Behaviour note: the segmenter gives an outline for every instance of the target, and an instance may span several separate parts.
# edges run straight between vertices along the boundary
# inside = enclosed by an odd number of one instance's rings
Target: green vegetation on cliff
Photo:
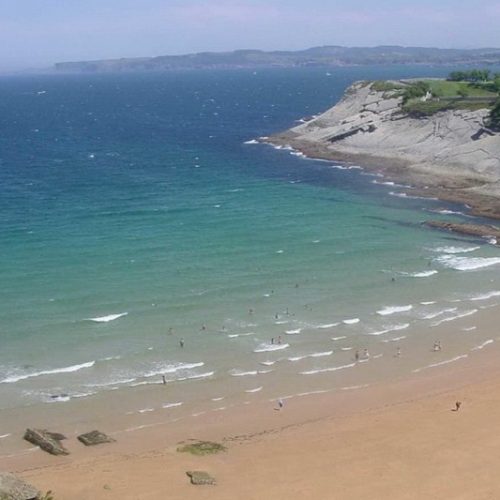
[[[428,116],[440,111],[459,109],[475,110],[480,109],[488,109],[492,107],[499,96],[500,88],[500,75],[494,75],[492,80],[488,80],[491,73],[487,70],[474,70],[470,72],[453,72],[447,80],[435,79],[430,79],[412,82],[404,89],[402,110],[412,116]],[[464,79],[458,81],[459,77]]]

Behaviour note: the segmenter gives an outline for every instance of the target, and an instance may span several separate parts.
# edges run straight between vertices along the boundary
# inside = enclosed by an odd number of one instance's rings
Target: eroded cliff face
[[[367,82],[357,82],[348,88],[342,100],[332,108],[314,119],[277,136],[281,142],[289,142],[317,148],[331,153],[332,160],[338,154],[339,159],[350,158],[354,161],[369,158],[398,162],[401,168],[407,168],[414,176],[422,178],[421,185],[437,182],[445,186],[476,191],[484,195],[500,197],[500,136],[484,128],[484,120],[489,110],[456,110],[437,113],[428,117],[414,118],[402,112],[402,99],[392,91],[376,91]]]

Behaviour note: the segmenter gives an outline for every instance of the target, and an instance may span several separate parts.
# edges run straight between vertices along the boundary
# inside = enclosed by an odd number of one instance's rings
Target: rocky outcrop
[[[112,443],[116,441],[114,439],[101,432],[97,430],[96,430],[80,435],[76,438],[85,445],[90,446],[107,443]]]
[[[425,223],[427,226],[439,229],[451,231],[467,235],[495,239],[500,245],[500,229],[494,226],[488,225],[454,223],[439,221],[426,221]]]
[[[61,440],[65,439],[64,435],[58,433],[54,433],[41,429],[27,429],[24,435],[24,439],[29,442],[40,447],[43,450],[53,455],[69,455],[69,451],[61,444]]]
[[[187,471],[186,473],[191,480],[191,484],[196,485],[215,485],[217,480],[205,471]]]
[[[34,487],[18,477],[12,474],[4,472],[0,472],[0,500],[35,500],[39,499],[40,495],[39,491]]]
[[[401,92],[375,90],[372,83],[358,82],[347,89],[343,98],[333,107],[309,122],[303,123],[285,132],[271,137],[270,142],[281,145],[290,145],[309,156],[360,165],[386,175],[390,180],[401,181],[419,188],[429,189],[429,196],[436,196],[436,190],[449,190],[448,195],[443,198],[474,204],[474,200],[486,200],[488,207],[488,216],[500,217],[500,135],[485,126],[485,119],[490,111],[486,109],[471,110],[459,109],[438,112],[434,115],[415,118],[403,112]],[[406,85],[400,81],[397,85]]]

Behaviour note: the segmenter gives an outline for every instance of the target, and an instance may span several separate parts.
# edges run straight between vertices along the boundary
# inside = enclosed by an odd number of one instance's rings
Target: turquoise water
[[[442,219],[469,220],[461,208],[440,202],[394,196],[407,191],[357,169],[343,169],[334,163],[308,160],[270,146],[245,144],[248,140],[290,127],[296,119],[322,111],[339,99],[346,86],[356,79],[446,75],[447,68],[407,67],[330,69],[330,77],[321,69],[192,72],[160,74],[11,77],[0,80],[0,280],[0,408],[93,399],[112,390],[125,394],[165,379],[183,401],[193,403],[219,395],[244,396],[249,389],[273,398],[287,391],[290,384],[313,390],[321,383],[311,372],[325,373],[334,384],[337,367],[351,365],[354,348],[389,349],[380,339],[417,338],[418,332],[439,320],[467,314],[496,299],[500,253],[485,241],[466,239],[423,228],[420,223],[437,211]],[[376,376],[376,370],[364,375],[363,384]],[[426,360],[414,359],[415,368]]]

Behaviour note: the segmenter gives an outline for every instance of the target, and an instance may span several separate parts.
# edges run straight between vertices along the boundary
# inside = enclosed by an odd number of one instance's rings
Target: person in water
[[[181,348],[185,347],[184,346],[184,340],[182,337],[179,342]]]

